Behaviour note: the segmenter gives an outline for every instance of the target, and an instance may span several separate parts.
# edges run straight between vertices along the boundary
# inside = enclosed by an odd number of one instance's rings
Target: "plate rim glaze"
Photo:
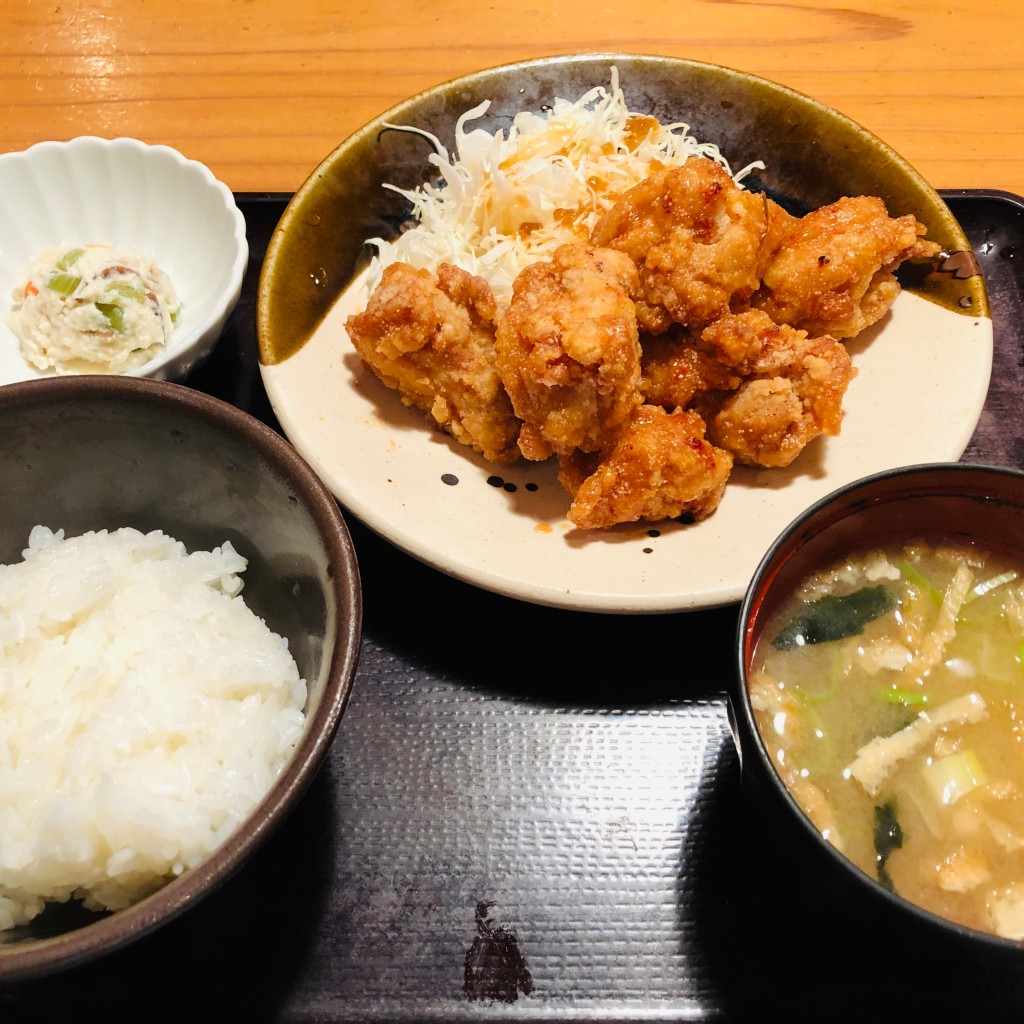
[[[598,53],[522,61],[491,68],[442,83],[390,108],[348,138],[329,154],[291,199],[272,236],[261,270],[257,302],[257,332],[260,350],[259,368],[272,406],[286,435],[317,471],[342,505],[393,545],[450,576],[509,597],[567,609],[622,613],[666,613],[721,606],[739,601],[768,540],[752,553],[744,577],[697,585],[684,584],[671,593],[652,593],[637,585],[576,588],[568,577],[562,586],[537,580],[462,557],[459,551],[424,537],[416,525],[401,521],[343,473],[310,437],[306,417],[319,415],[300,402],[296,411],[284,369],[315,335],[333,301],[326,304],[297,278],[324,211],[341,203],[340,195],[359,168],[351,166],[352,152],[379,144],[384,122],[410,123],[408,111],[424,102],[447,102],[452,123],[472,102],[461,102],[470,86],[485,89],[494,77],[573,67],[592,74],[592,84],[606,84],[594,67],[616,65],[628,97],[632,65],[650,66],[662,75],[682,70],[724,79],[734,88],[755,88],[769,94],[769,103],[795,104],[801,114],[822,119],[853,146],[861,148],[928,208],[930,237],[943,234],[971,253],[957,221],[934,188],[884,142],[841,113],[804,94],[746,72],[686,59],[623,53]],[[962,283],[972,308],[957,312],[947,302],[947,312],[987,333],[971,347],[977,351],[971,394],[959,423],[938,448],[924,454],[928,461],[956,461],[967,447],[985,402],[992,359],[991,323],[983,280],[975,278]],[[473,452],[437,436],[417,411],[423,438],[457,447],[468,475],[486,471]],[[643,523],[615,529],[612,545],[627,535],[658,535],[663,524]],[[490,474],[507,483],[508,467],[490,467]],[[865,466],[860,476],[888,466],[884,463]],[[778,532],[804,507],[799,506],[778,525]],[[355,271],[359,254],[352,253],[347,278]],[[288,278],[289,296],[282,298],[282,280]],[[841,437],[824,439],[825,444],[843,443]],[[849,477],[834,480],[834,488],[849,482]],[[567,99],[577,98],[573,92],[558,92]],[[310,302],[320,305],[310,317]],[[827,492],[820,489],[805,504]],[[705,523],[686,528],[699,531]],[[923,461],[916,452],[911,461]]]

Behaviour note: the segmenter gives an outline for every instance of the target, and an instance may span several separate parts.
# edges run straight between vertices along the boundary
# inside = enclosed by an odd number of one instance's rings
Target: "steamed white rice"
[[[246,562],[230,545],[191,553],[167,534],[124,529],[69,538],[39,525],[32,530],[22,562],[0,567],[0,930],[29,922],[48,902],[79,898],[91,909],[121,909],[197,863],[219,844],[267,792],[302,730],[306,687],[284,641],[247,607],[239,594]]]

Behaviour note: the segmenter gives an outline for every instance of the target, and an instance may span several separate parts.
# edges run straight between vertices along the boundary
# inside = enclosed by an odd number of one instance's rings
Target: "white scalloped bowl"
[[[0,385],[49,375],[30,366],[21,354],[17,338],[4,321],[12,303],[12,293],[26,264],[46,246],[64,244],[107,243],[148,255],[168,274],[182,302],[182,312],[169,345],[154,358],[122,375],[179,381],[210,354],[239,298],[248,259],[245,222],[229,189],[204,165],[167,146],[147,144],[131,138],[105,139],[84,135],[66,142],[41,142],[21,152],[0,154]]]

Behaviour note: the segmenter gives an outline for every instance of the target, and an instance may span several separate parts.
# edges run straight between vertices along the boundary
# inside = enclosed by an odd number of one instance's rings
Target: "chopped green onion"
[[[82,279],[78,276],[61,272],[52,274],[47,282],[47,287],[66,298],[71,296],[80,284]]]
[[[897,688],[883,689],[883,697],[888,703],[906,706],[919,705],[927,703],[928,698],[923,692]]]
[[[937,802],[944,805],[951,805],[968,792],[985,783],[987,776],[976,754],[970,749],[937,759],[926,765],[921,771],[923,777]]]
[[[944,598],[943,590],[928,580],[910,561],[904,560],[899,566],[901,574],[906,580],[926,593],[936,605],[941,606]]]
[[[114,303],[109,303],[97,302],[96,307],[106,318],[111,329],[119,333],[125,333],[126,326],[124,320],[124,311],[120,306]]]
[[[835,687],[834,684],[823,691],[809,691],[800,687],[793,687],[797,697],[801,703],[808,706],[820,704],[829,698],[834,691]]]
[[[977,584],[967,595],[964,602],[966,604],[978,598],[1007,583],[1012,582],[1017,579],[1019,574],[1015,571],[1008,571]]]

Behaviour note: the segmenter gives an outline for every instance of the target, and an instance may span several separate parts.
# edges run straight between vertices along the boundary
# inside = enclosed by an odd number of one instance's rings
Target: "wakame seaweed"
[[[902,829],[898,821],[895,801],[889,801],[884,804],[875,806],[874,811],[874,844],[876,855],[878,880],[886,889],[893,891],[894,887],[887,868],[887,861],[892,852],[902,847],[904,838]]]
[[[885,587],[879,584],[844,596],[828,595],[807,604],[772,640],[773,647],[780,650],[790,650],[800,646],[837,640],[860,633],[866,624],[895,607],[897,598]]]

